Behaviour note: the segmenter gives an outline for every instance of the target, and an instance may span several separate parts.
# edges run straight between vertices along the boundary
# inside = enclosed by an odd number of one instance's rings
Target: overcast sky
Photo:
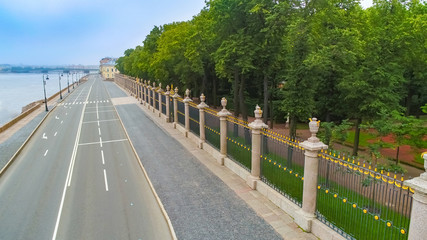
[[[161,25],[175,21],[189,20],[205,6],[204,0],[165,0],[161,1],[133,0],[6,0],[0,0],[0,64],[51,65],[63,65],[74,64],[97,65],[102,57],[118,57],[123,55],[124,50],[140,45],[146,36],[155,25]],[[372,4],[372,0],[362,0],[362,6],[366,8]]]

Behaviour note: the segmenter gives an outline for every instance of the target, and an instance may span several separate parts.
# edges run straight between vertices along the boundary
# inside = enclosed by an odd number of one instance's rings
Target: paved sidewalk
[[[106,86],[112,96],[120,97],[120,99],[112,99],[142,162],[174,226],[178,239],[317,239],[314,235],[304,232],[294,223],[292,218],[272,203],[258,192],[250,189],[243,180],[226,167],[218,165],[211,155],[200,149],[170,124],[166,123],[144,107],[131,97],[125,98],[120,94],[117,85],[106,82]]]

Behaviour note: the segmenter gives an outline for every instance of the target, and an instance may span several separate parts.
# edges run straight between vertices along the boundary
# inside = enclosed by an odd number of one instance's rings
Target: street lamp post
[[[76,87],[73,85],[75,85],[74,78],[74,73],[73,71],[72,75],[73,89]]]
[[[70,73],[68,71],[67,76],[67,83],[68,93],[70,93],[69,84],[69,77]]]
[[[45,79],[45,74],[43,74],[43,82],[44,94],[45,102],[44,100],[45,104],[45,110],[48,111],[47,100],[46,93],[45,84],[46,86],[46,81],[49,80],[48,74],[46,74],[46,78]]]
[[[63,99],[62,95],[61,80],[61,76],[63,76],[63,74],[61,73],[57,75],[59,75],[59,87],[60,99],[62,100]]]

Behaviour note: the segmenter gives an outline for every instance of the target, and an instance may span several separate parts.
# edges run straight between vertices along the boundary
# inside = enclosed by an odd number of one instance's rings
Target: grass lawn
[[[360,131],[359,142],[359,146],[366,147],[370,144],[369,141],[369,140],[373,140],[375,139],[375,135],[364,131]],[[350,130],[347,137],[346,142],[352,145],[354,144],[354,140],[355,132],[354,130]]]
[[[345,203],[341,197],[335,197],[333,192],[326,193],[324,188],[318,191],[317,206],[318,215],[320,213],[322,217],[356,239],[408,239],[409,218],[394,211],[383,205],[375,204],[376,208],[379,213],[373,213],[368,211],[364,212],[371,200],[356,193],[352,193],[353,199],[346,199]],[[337,196],[341,195],[337,191]]]

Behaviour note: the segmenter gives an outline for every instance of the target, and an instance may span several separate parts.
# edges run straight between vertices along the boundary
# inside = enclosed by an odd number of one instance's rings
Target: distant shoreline
[[[0,73],[38,73],[59,72],[67,73],[70,72],[81,72],[88,73],[96,71],[98,72],[99,70],[99,66],[93,65],[86,66],[82,65],[62,66],[17,66],[5,64],[1,65],[0,66]]]

